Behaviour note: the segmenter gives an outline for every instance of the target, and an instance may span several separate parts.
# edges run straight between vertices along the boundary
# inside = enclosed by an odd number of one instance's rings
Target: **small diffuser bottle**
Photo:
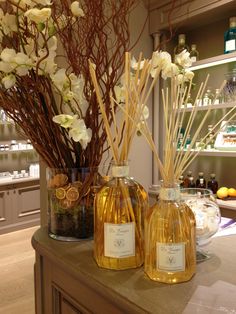
[[[224,53],[228,53],[232,52],[236,50],[236,17],[231,17],[229,21],[229,29],[225,32],[224,37]]]
[[[195,62],[199,60],[199,51],[198,53],[196,44],[192,44],[191,47],[190,56],[190,60],[191,58],[192,62]]]
[[[178,39],[178,44],[174,49],[174,58],[176,63],[176,55],[180,54],[183,50],[185,50],[189,51],[189,48],[187,44],[186,46],[186,38],[185,34],[179,34]]]
[[[145,221],[145,264],[144,269],[149,278],[155,281],[172,284],[173,283],[178,283],[190,280],[196,271],[196,258],[195,217],[191,209],[184,202],[180,200],[180,190],[178,185],[173,185],[173,184],[166,186],[163,184],[160,190],[159,198],[157,202],[147,213]]]
[[[98,266],[109,269],[120,270],[139,267],[143,264],[144,255],[143,238],[143,223],[142,214],[146,211],[148,203],[147,202],[148,199],[147,194],[141,185],[129,177],[129,166],[125,163],[120,164],[114,164],[112,167],[112,176],[111,180],[104,184],[102,188],[98,192],[95,197],[94,208],[95,214],[94,229],[94,256]]]

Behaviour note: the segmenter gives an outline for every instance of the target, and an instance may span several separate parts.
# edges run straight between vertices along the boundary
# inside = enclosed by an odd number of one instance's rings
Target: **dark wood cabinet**
[[[189,282],[173,285],[164,284],[152,281],[146,276],[142,267],[123,271],[113,271],[99,268],[93,258],[93,241],[62,242],[49,238],[45,227],[37,230],[32,239],[32,243],[36,253],[35,274],[36,314],[73,314],[77,313],[110,314],[129,314],[150,313],[181,314],[179,313],[193,314],[188,311],[184,312],[187,306],[194,304],[196,290],[204,286],[210,288],[217,282],[236,286],[236,279],[234,275],[236,271],[236,235],[214,238],[208,246],[211,258],[197,265],[197,273]],[[236,307],[235,297],[231,298],[224,289],[220,292],[222,300],[227,300]],[[196,313],[201,313],[202,300],[195,304]],[[216,312],[215,306],[211,304],[211,313]],[[207,302],[207,296],[202,302]],[[226,309],[229,313],[231,308]]]

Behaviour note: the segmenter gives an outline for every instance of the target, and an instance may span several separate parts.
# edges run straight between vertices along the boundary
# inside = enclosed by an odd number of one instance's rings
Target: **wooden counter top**
[[[32,244],[36,252],[36,297],[37,313],[51,314],[56,313],[67,313],[63,310],[56,312],[56,308],[70,305],[84,313],[112,314],[119,313],[159,313],[163,314],[194,313],[216,313],[214,306],[218,306],[216,300],[212,304],[209,298],[209,311],[200,312],[201,306],[195,304],[195,293],[202,287],[210,290],[216,284],[234,285],[236,290],[236,235],[213,238],[207,248],[212,254],[211,258],[197,265],[197,273],[191,281],[174,285],[169,285],[151,281],[145,274],[142,268],[123,271],[112,271],[99,268],[93,258],[93,241],[69,242],[60,242],[49,238],[45,228],[38,229],[32,239]],[[227,291],[222,288],[221,297],[228,297]],[[187,310],[193,303],[196,312]],[[236,302],[235,298],[228,303],[233,302],[234,309],[236,309]],[[54,291],[50,297],[50,291]],[[81,313],[71,311],[70,313]]]

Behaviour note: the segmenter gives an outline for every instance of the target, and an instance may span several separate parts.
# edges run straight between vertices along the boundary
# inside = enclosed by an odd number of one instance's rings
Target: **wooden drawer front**
[[[91,314],[91,312],[90,312],[73,299],[66,293],[58,287],[57,286],[53,284],[53,314]]]
[[[39,214],[40,210],[40,191],[39,186],[34,186],[30,187],[17,189],[14,192],[16,193],[17,211],[17,217],[18,219],[22,218],[26,218],[28,216],[29,219],[32,218],[32,215]]]
[[[1,191],[0,194],[0,226],[3,226],[9,223],[10,216],[11,210],[9,202],[9,191]]]

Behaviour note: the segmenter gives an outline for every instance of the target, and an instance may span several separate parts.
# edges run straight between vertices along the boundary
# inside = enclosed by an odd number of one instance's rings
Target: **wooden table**
[[[93,241],[69,242],[59,242],[48,237],[46,228],[42,228],[36,231],[32,239],[32,244],[36,252],[35,275],[36,301],[36,314],[61,314],[90,313],[107,314],[150,313],[173,314],[183,313],[187,314],[202,313],[218,313],[215,307],[220,307],[215,296],[214,302],[205,308],[200,305],[196,305],[196,293],[206,288],[208,292],[203,298],[208,298],[215,284],[224,284],[234,288],[236,284],[236,235],[213,238],[207,248],[212,254],[211,258],[197,265],[197,273],[191,281],[174,285],[163,284],[149,280],[141,268],[124,271],[114,271],[98,268],[93,258]],[[224,302],[229,296],[227,289],[222,289],[221,297]],[[226,302],[232,305],[236,312],[236,302],[235,297]],[[226,304],[221,304],[224,309]]]

